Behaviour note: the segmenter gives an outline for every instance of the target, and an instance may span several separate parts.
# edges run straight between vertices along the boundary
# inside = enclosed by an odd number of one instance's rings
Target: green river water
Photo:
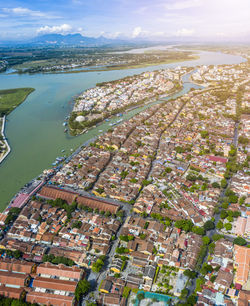
[[[2,211],[8,204],[11,199],[18,191],[22,187],[30,180],[38,175],[46,168],[50,168],[56,157],[66,154],[70,154],[70,149],[75,149],[82,144],[101,133],[99,130],[105,131],[110,128],[109,123],[119,120],[114,117],[110,122],[106,122],[82,135],[76,137],[72,137],[64,133],[63,123],[73,107],[72,97],[86,89],[92,87],[97,83],[121,78],[129,75],[138,74],[144,71],[150,71],[170,67],[174,67],[182,65],[187,66],[205,65],[214,64],[236,64],[244,61],[243,57],[211,52],[200,52],[200,60],[172,64],[162,65],[136,69],[118,70],[99,72],[90,72],[59,74],[50,74],[20,75],[4,73],[0,74],[0,89],[5,89],[21,87],[32,87],[36,89],[26,100],[26,101],[12,112],[7,118],[5,133],[12,150],[8,157],[0,165],[0,210]],[[188,92],[191,87],[197,88],[197,86],[189,82],[186,75],[183,91],[168,98],[173,98]],[[142,107],[131,111],[124,115],[122,119],[127,119],[146,108]],[[65,153],[60,152],[64,149]]]

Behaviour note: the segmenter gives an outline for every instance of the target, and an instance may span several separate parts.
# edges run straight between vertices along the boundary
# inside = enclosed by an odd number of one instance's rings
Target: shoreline
[[[2,118],[2,121],[1,134],[3,138],[4,142],[7,147],[7,152],[5,152],[5,153],[0,159],[0,164],[2,163],[9,154],[11,151],[10,145],[9,144],[7,140],[6,139],[5,132],[4,134],[5,130],[6,121],[6,117],[5,114]]]
[[[194,67],[190,67],[190,69],[188,68],[186,72],[180,75],[180,78],[177,84],[174,83],[174,87],[172,88],[167,92],[160,94],[158,94],[146,101],[141,100],[136,103],[133,106],[133,103],[126,106],[125,109],[116,109],[116,113],[108,115],[103,117],[101,121],[94,124],[88,127],[84,128],[81,132],[77,132],[78,129],[73,129],[70,124],[69,121],[73,112],[74,106],[75,105],[77,100],[86,90],[83,91],[74,97],[73,101],[74,101],[73,109],[71,110],[68,121],[69,134],[75,136],[77,136],[83,134],[89,130],[90,129],[101,124],[107,119],[111,119],[115,117],[118,113],[126,113],[132,110],[137,109],[144,106],[148,106],[158,101],[164,100],[165,99],[172,95],[176,94],[182,90],[183,88],[183,83],[184,85],[183,79],[186,75],[190,74],[190,76],[195,69]],[[110,82],[103,82],[101,83],[97,83],[96,86],[97,87]],[[116,80],[115,81],[115,82],[122,81],[124,78]],[[156,70],[153,71],[155,72],[159,72],[162,70],[160,69]],[[136,75],[133,76],[139,76],[140,74]],[[76,134],[73,133],[76,132]]]
[[[43,71],[31,73],[26,72],[20,73],[21,75],[26,74],[30,75],[41,74],[69,74],[73,73],[92,72],[100,72],[116,70],[136,69],[143,68],[147,68],[147,67],[163,65],[181,62],[186,62],[190,61],[197,60],[201,57],[197,55],[195,55],[189,58],[176,60],[169,60],[158,63],[148,63],[135,65],[121,66],[105,66],[105,68],[88,69],[88,68],[83,67],[82,69],[78,70],[69,70],[71,69],[66,70],[62,70],[47,72]],[[14,72],[9,73],[9,75],[14,75],[19,73],[16,71]]]
[[[24,95],[20,101],[18,101],[14,108],[9,108],[6,113],[3,117],[0,117],[2,120],[2,124],[0,134],[3,138],[3,142],[4,142],[7,148],[7,150],[1,158],[0,156],[0,165],[10,153],[11,152],[11,148],[9,144],[5,135],[6,118],[8,114],[9,114],[24,102],[31,93],[35,91],[35,88],[11,88],[13,89],[1,90],[0,91],[0,92],[7,91],[12,91],[20,90],[29,89],[29,92]]]

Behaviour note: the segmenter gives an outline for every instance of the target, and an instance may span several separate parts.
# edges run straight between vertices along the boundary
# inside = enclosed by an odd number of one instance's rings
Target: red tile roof
[[[74,296],[70,296],[56,295],[47,293],[37,292],[31,292],[26,295],[26,302],[32,303],[36,303],[44,305],[63,306],[72,306],[74,303]]]

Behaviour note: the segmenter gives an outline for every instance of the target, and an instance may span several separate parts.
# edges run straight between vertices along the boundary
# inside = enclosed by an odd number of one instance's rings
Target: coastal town
[[[29,305],[113,305],[248,305],[250,300],[250,200],[249,191],[250,81],[249,61],[236,65],[185,67],[148,72],[119,80],[100,84],[84,92],[77,98],[69,124],[77,133],[112,116],[133,107],[159,99],[159,102],[138,113],[129,120],[122,120],[87,145],[83,146],[62,163],[43,172],[37,179],[25,186],[0,216],[1,235],[0,246],[0,300],[17,299]],[[166,95],[181,89],[181,77],[190,72],[193,82],[203,85],[202,89],[192,89],[187,93],[172,100],[163,100]]]

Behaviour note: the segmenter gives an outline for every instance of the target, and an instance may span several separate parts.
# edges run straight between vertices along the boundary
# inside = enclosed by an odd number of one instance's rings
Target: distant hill
[[[59,34],[47,34],[35,37],[35,38],[30,41],[30,43],[38,45],[78,45],[91,47],[94,46],[100,46],[110,44],[116,44],[126,42],[121,40],[115,39],[109,39],[102,36],[101,36],[97,38],[91,37],[85,37],[78,33],[79,34],[69,34],[65,35]]]
[[[137,45],[150,44],[149,41],[145,41],[133,39],[129,40],[125,39],[110,39],[103,36],[97,37],[98,38],[92,37],[87,37],[77,33],[75,34],[69,34],[65,35],[59,34],[50,34],[40,35],[28,40],[14,41],[0,41],[0,45],[9,46],[15,46],[19,45],[26,46],[70,46],[95,47],[99,47],[107,45],[111,46],[120,45],[131,45],[129,46]]]

